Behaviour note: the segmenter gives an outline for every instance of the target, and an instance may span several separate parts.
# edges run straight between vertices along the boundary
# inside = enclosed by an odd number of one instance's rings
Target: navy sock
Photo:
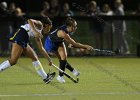
[[[67,61],[66,68],[69,69],[71,72],[75,69],[72,67],[71,66]]]
[[[66,64],[66,60],[59,60],[60,65],[60,69],[64,71],[65,71]],[[63,76],[63,72],[62,74],[59,70],[59,75],[62,76]]]

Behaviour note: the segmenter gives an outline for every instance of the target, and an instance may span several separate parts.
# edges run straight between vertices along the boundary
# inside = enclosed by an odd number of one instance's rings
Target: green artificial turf
[[[140,59],[138,58],[114,58],[116,57],[108,58],[95,58],[97,57],[90,58],[86,57],[74,58],[74,57],[68,59],[69,63],[75,68],[79,70],[81,73],[79,77],[80,80],[79,83],[74,83],[66,77],[65,76],[66,83],[64,84],[59,83],[56,79],[57,75],[50,84],[44,84],[42,80],[38,75],[33,67],[30,59],[26,58],[20,58],[20,59],[16,65],[2,72],[0,72],[0,100],[139,100],[140,96]],[[58,74],[57,70],[52,67],[47,65],[47,60],[44,58],[40,58],[40,60],[46,72],[48,72],[50,68],[52,71],[56,71],[58,76]],[[58,60],[55,58],[53,58],[54,63],[58,66]],[[0,63],[3,63],[1,62],[7,59],[5,58],[0,58]],[[67,69],[66,72],[73,76],[74,77]]]

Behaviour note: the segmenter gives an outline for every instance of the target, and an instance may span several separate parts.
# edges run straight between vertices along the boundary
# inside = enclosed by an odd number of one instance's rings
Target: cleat
[[[63,77],[64,76],[58,76],[57,79],[60,83],[65,83],[65,81]]]
[[[47,78],[42,80],[47,84],[50,83],[53,78],[54,78],[56,73],[54,71],[53,73],[48,73],[47,76]]]
[[[73,75],[77,77],[78,76],[80,75],[80,72],[74,69],[72,73],[73,73]]]

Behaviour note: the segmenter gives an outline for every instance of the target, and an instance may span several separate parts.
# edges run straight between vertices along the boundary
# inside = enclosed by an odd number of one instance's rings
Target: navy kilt
[[[8,37],[9,41],[14,42],[12,43],[16,43],[24,48],[26,48],[28,43],[29,43],[29,37],[27,32],[24,28],[20,28],[17,32],[13,34],[14,33],[9,34]]]

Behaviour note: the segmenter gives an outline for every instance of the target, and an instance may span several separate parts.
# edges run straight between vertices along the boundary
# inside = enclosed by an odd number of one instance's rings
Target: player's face
[[[42,30],[44,34],[47,34],[50,30],[52,27],[52,25],[46,24],[48,25],[44,25],[44,26],[43,30]]]
[[[75,21],[71,27],[73,33],[74,32],[75,32],[77,28],[77,22]]]

